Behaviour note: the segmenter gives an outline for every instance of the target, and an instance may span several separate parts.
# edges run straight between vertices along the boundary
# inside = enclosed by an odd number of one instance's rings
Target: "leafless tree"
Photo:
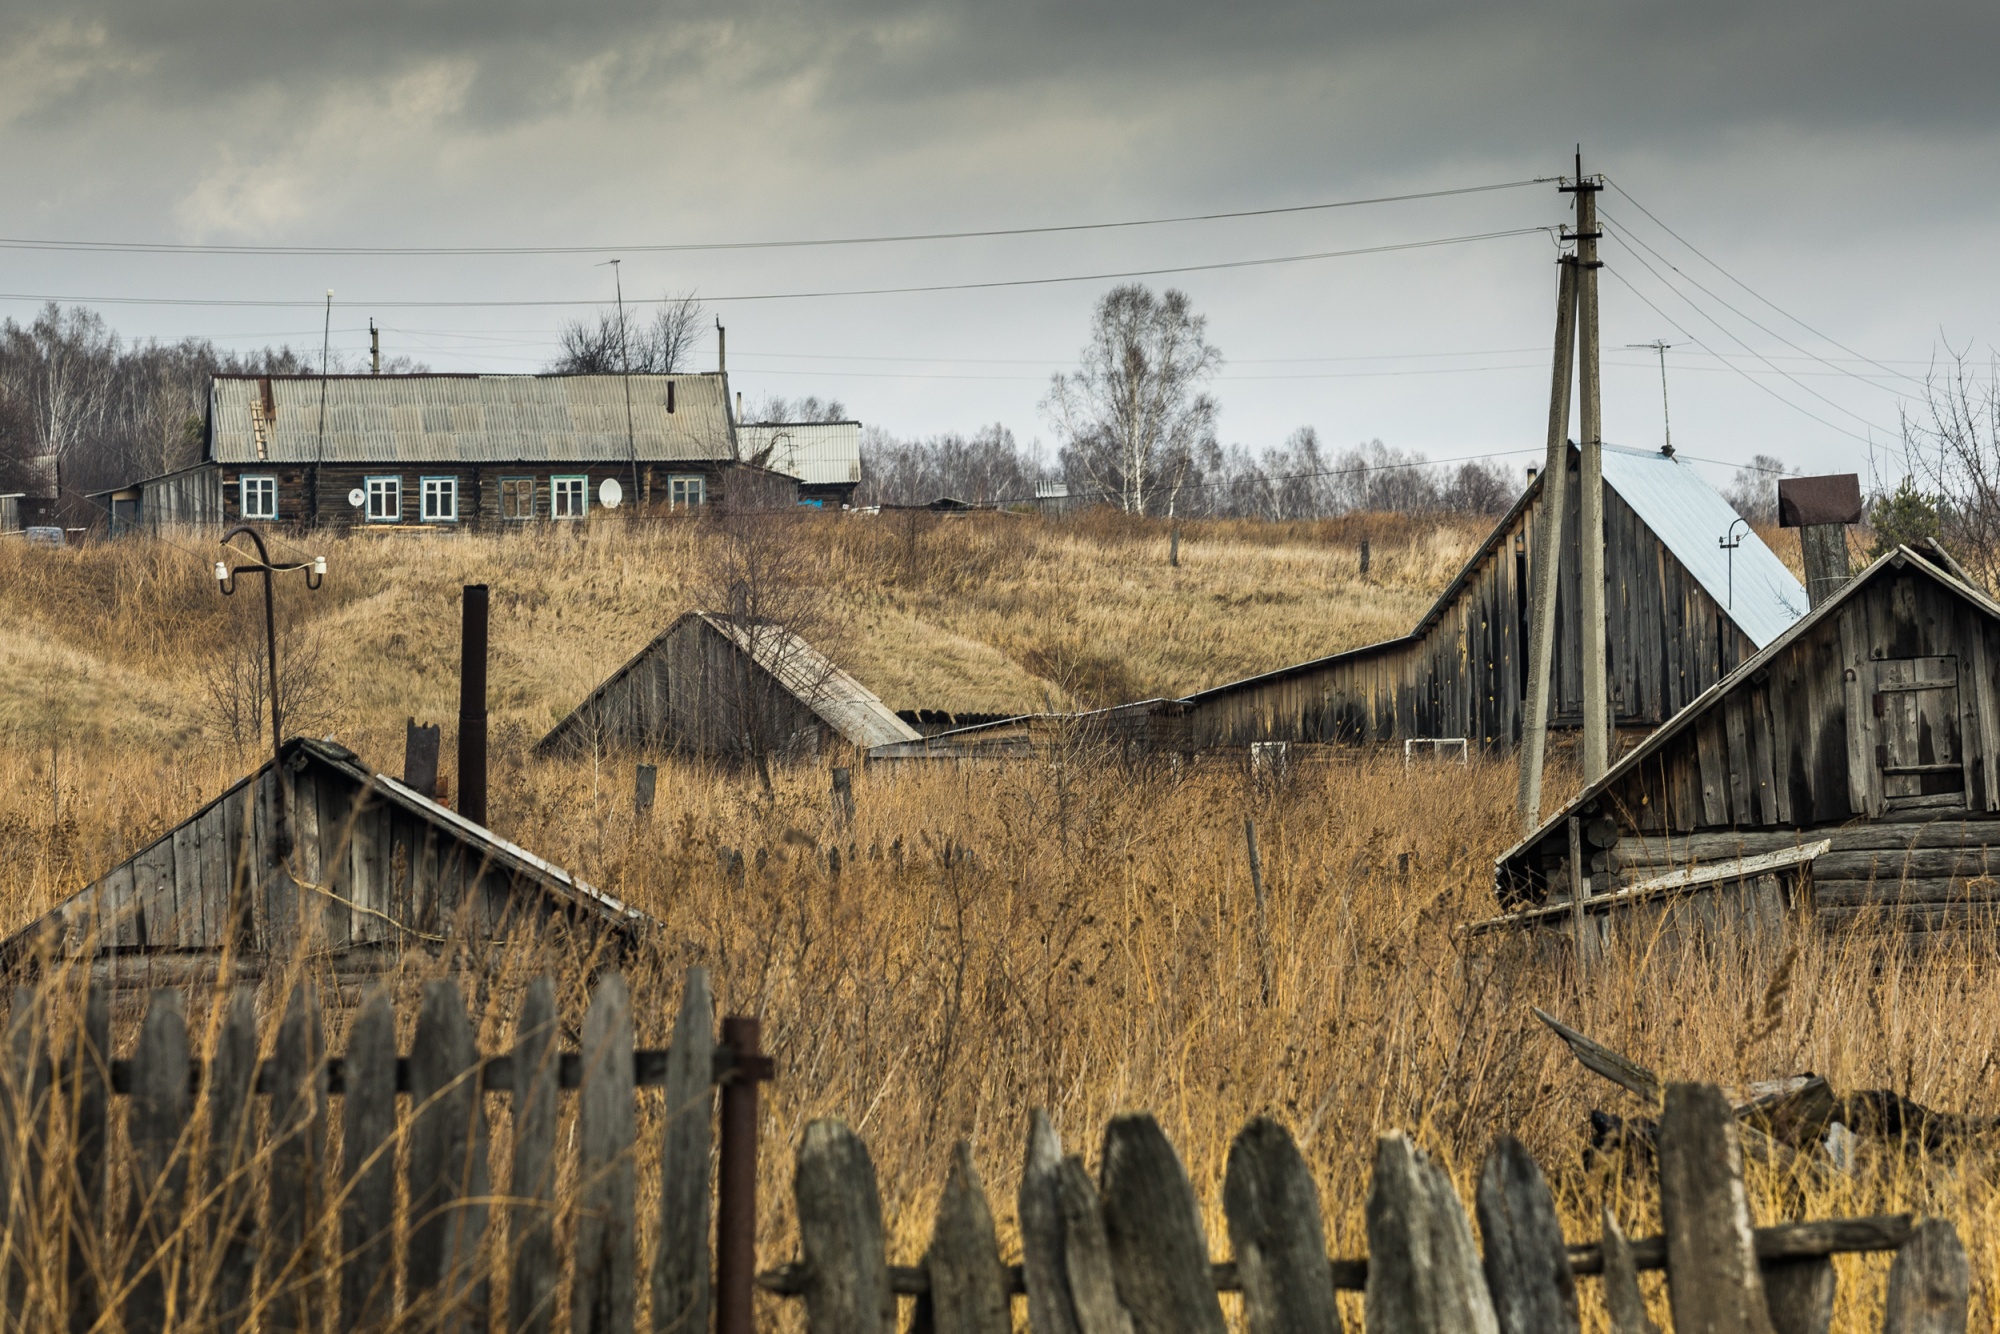
[[[617,309],[600,309],[593,318],[569,321],[558,333],[560,352],[548,369],[558,374],[614,374],[618,373],[673,374],[690,371],[696,346],[705,334],[703,304],[691,293],[667,296],[649,321],[636,322],[628,312],[622,327]]]
[[[746,407],[745,421],[753,423],[832,423],[852,420],[844,403],[837,399],[822,399],[815,395],[806,395],[793,400],[777,394],[758,399],[752,399]]]
[[[1923,404],[1916,412],[1904,411],[1901,423],[1906,471],[1935,501],[1944,538],[1956,558],[1990,590],[2000,587],[2000,371],[1989,370],[1985,379],[1966,354],[1948,349],[1946,361],[1927,377]]]
[[[268,651],[261,616],[244,618],[216,645],[203,667],[208,722],[239,750],[249,749],[265,737],[270,716]],[[316,733],[333,722],[332,699],[335,683],[327,665],[325,635],[316,625],[294,623],[279,631],[279,700],[282,725],[293,735]]]
[[[923,439],[900,440],[877,427],[864,428],[861,439],[862,483],[856,498],[863,504],[925,504],[946,496],[980,504],[1034,499],[1037,483],[1049,477],[1039,458],[1018,445],[1013,433],[997,422],[971,434],[947,433]]]
[[[710,543],[696,591],[703,609],[720,621],[739,648],[726,678],[705,683],[704,695],[716,709],[716,731],[746,760],[766,796],[772,793],[771,762],[804,754],[817,741],[817,725],[799,728],[799,708],[819,704],[832,680],[832,666],[824,651],[837,630],[834,603],[818,577],[816,548],[804,540],[803,517],[790,513],[723,510],[709,530]]]
[[[62,308],[51,301],[27,327],[8,321],[1,327],[0,390],[20,405],[28,426],[32,456],[53,461],[58,486],[73,486],[76,480],[70,467],[100,430],[109,410],[111,385],[119,351],[119,341],[100,316],[80,307]]]
[[[1159,298],[1141,284],[1115,287],[1099,301],[1078,371],[1054,377],[1043,408],[1063,436],[1065,466],[1132,513],[1147,513],[1158,479],[1169,472],[1181,456],[1191,456],[1212,434],[1218,409],[1215,400],[1201,388],[1222,366],[1221,352],[1206,341],[1206,319],[1194,312],[1186,294],[1170,288]]]
[[[1774,456],[1759,453],[1746,465],[1739,467],[1722,495],[1742,517],[1756,522],[1775,523],[1778,516],[1777,481],[1789,473],[1781,460]],[[1790,473],[1795,475],[1798,471],[1791,468]]]

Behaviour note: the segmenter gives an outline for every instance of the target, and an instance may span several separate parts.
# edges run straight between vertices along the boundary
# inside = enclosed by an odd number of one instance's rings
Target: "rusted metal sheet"
[[[1806,527],[1830,524],[1845,525],[1861,522],[1863,507],[1858,475],[1850,473],[1809,477],[1783,478],[1778,481],[1779,522],[1782,527]]]

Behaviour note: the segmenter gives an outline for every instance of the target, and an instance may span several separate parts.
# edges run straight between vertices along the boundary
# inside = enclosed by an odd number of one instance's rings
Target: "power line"
[[[1604,213],[1605,220],[1613,225],[1618,239],[1629,246],[1636,243],[1690,284],[1751,325],[1808,358],[1877,388],[1884,388],[1861,374],[1807,350],[1738,308],[1687,273],[1649,244]],[[1897,372],[1888,372],[1915,382],[1914,378]]]
[[[1548,232],[1549,227],[1523,227],[1472,234],[1330,251],[1143,269],[1042,277],[892,287],[720,295],[703,298],[714,303],[917,294],[1029,287],[1252,268],[1441,247]],[[319,305],[315,302],[257,299],[52,296],[45,294],[0,293],[0,300],[109,305],[287,308]],[[522,300],[359,301],[338,303],[350,307],[379,309],[496,308],[570,307],[601,304],[588,300],[526,299]],[[635,299],[635,304],[662,304],[675,298]]]
[[[1697,303],[1670,283],[1628,244],[1622,230],[1606,226],[1608,234],[1626,248],[1627,252],[1658,281],[1724,334],[1735,341],[1750,355],[1815,398],[1875,431],[1884,430],[1868,419],[1805,384],[1790,372],[1777,366],[1705,310]]]
[[[1883,363],[1859,353],[1820,331],[1753,289],[1668,226],[1619,184],[1607,178],[1612,187],[1650,220],[1703,261],[1762,303],[1815,336],[1855,358],[1873,365],[1891,374],[1899,374]]]
[[[1198,214],[1098,222],[934,232],[814,238],[605,246],[307,246],[68,240],[45,238],[0,238],[0,248],[106,253],[316,256],[502,256],[696,252],[871,245],[1041,235],[1149,227],[1278,216],[1500,191],[1544,183],[1549,177],[1526,180],[1306,204]]]
[[[1782,395],[1741,368],[1724,362],[1749,382],[1782,403],[1828,428],[1872,447],[1872,440],[1830,422]],[[1607,266],[1605,270],[1683,336],[1712,355],[1716,355],[1705,343],[1649,299],[1619,273],[1617,269]]]

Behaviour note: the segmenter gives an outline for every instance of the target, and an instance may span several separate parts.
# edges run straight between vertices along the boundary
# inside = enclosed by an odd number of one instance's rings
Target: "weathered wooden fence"
[[[1729,1103],[1714,1086],[1688,1084],[1667,1089],[1658,1145],[1664,1237],[1628,1241],[1607,1212],[1600,1242],[1567,1245],[1543,1173],[1518,1141],[1503,1136],[1484,1163],[1474,1202],[1483,1252],[1449,1177],[1399,1133],[1379,1139],[1365,1217],[1369,1259],[1329,1259],[1315,1182],[1287,1131],[1269,1119],[1252,1120],[1231,1145],[1222,1200],[1234,1260],[1212,1264],[1197,1198],[1176,1153],[1150,1115],[1119,1116],[1106,1128],[1095,1184],[1038,1112],[1031,1126],[1017,1207],[1023,1262],[1005,1265],[969,1147],[961,1144],[944,1189],[922,1266],[888,1266],[873,1167],[865,1144],[841,1121],[814,1121],[798,1149],[795,1186],[802,1258],[759,1276],[765,1290],[803,1299],[811,1334],[894,1334],[899,1296],[915,1297],[914,1334],[1009,1334],[1012,1296],[1023,1295],[1032,1334],[1225,1334],[1220,1292],[1240,1293],[1246,1334],[1339,1334],[1338,1290],[1360,1291],[1368,1334],[1556,1334],[1579,1329],[1578,1276],[1599,1275],[1613,1334],[1650,1331],[1637,1273],[1664,1268],[1675,1330],[1683,1334],[1802,1334],[1830,1329],[1835,1293],[1834,1253],[1894,1250],[1883,1329],[1898,1334],[1963,1334],[1970,1286],[1967,1257],[1950,1222],[1893,1216],[1751,1228],[1736,1121]]]
[[[769,1077],[753,1020],[725,1019],[719,1044],[705,975],[690,972],[670,1048],[635,1051],[631,997],[615,973],[596,985],[574,1052],[560,1048],[554,984],[542,978],[522,994],[511,1048],[482,1058],[457,984],[427,982],[404,1057],[389,992],[371,993],[349,1022],[344,1055],[327,1054],[311,988],[293,990],[264,1061],[249,992],[218,1002],[196,1061],[180,991],[154,993],[129,1060],[112,1060],[109,994],[93,987],[66,1009],[55,992],[18,991],[0,1046],[0,1306],[7,1329],[166,1330],[550,1329],[565,1309],[576,1332],[633,1331],[642,1310],[658,1334],[751,1333],[758,1080]],[[1240,1293],[1245,1334],[1339,1334],[1338,1290],[1358,1291],[1370,1334],[1533,1334],[1579,1329],[1577,1278],[1598,1275],[1614,1334],[1648,1331],[1638,1272],[1664,1269],[1675,1330],[1794,1334],[1830,1329],[1838,1252],[1893,1251],[1884,1330],[1900,1334],[1964,1331],[1969,1291],[1968,1259],[1951,1224],[1901,1215],[1751,1228],[1735,1113],[1712,1085],[1670,1085],[1656,1138],[1664,1236],[1629,1241],[1607,1214],[1599,1241],[1568,1245],[1540,1169],[1517,1141],[1501,1138],[1484,1165],[1474,1204],[1483,1251],[1449,1178],[1399,1133],[1379,1139],[1366,1211],[1367,1259],[1329,1259],[1316,1184],[1286,1130],[1261,1117],[1243,1128],[1228,1155],[1222,1202],[1233,1259],[1213,1264],[1197,1198],[1176,1153],[1150,1115],[1119,1116],[1105,1129],[1098,1180],[1063,1150],[1046,1115],[1032,1118],[1017,1205],[1023,1260],[1006,1265],[969,1145],[957,1148],[921,1265],[891,1266],[869,1150],[841,1121],[814,1121],[800,1142],[795,1178],[800,1258],[755,1278],[767,1292],[802,1299],[810,1334],[896,1334],[899,1297],[913,1297],[912,1334],[1010,1334],[1018,1294],[1031,1334],[1225,1334],[1220,1292]],[[638,1089],[661,1087],[660,1199],[650,1260],[642,1275],[635,1214]],[[506,1194],[494,1193],[486,1093],[508,1097]],[[710,1247],[713,1087],[724,1086],[714,1251]]]
[[[457,983],[426,982],[408,1056],[397,1054],[397,1016],[386,989],[370,994],[350,1021],[344,1055],[326,1054],[312,988],[295,988],[264,1061],[250,992],[237,992],[210,1021],[211,1058],[194,1060],[180,991],[153,993],[130,1059],[112,1060],[109,993],[93,986],[66,1018],[48,995],[18,990],[0,1056],[0,1282],[7,1328],[268,1330],[420,1328],[547,1330],[566,1303],[575,1331],[631,1331],[640,1306],[635,1205],[636,1090],[662,1088],[661,1196],[649,1276],[652,1328],[689,1334],[709,1326],[712,1086],[725,1085],[723,1233],[754,1229],[754,1143],[728,1143],[731,1119],[755,1126],[755,1081],[769,1076],[753,1021],[727,1020],[718,1046],[706,975],[690,971],[670,1048],[635,1051],[631,997],[616,973],[598,981],[574,1052],[560,1049],[555,987],[546,977],[525,988],[511,1050],[482,1057]],[[508,1192],[493,1193],[485,1093],[510,1097]],[[559,1150],[559,1090],[576,1090],[574,1118]],[[573,1209],[566,1255],[559,1251],[558,1186]],[[330,1098],[340,1096],[337,1147],[329,1143]],[[739,1305],[747,1312],[752,1264],[744,1258]],[[113,1115],[114,1095],[124,1095],[122,1142]]]

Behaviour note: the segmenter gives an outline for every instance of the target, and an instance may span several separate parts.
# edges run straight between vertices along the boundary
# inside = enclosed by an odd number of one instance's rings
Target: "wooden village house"
[[[1464,741],[1471,751],[1510,750],[1520,742],[1526,684],[1532,552],[1546,479],[1538,475],[1409,634],[1173,699],[1127,705],[1102,716],[1121,744],[1181,754],[1267,743],[1385,744],[1416,740]],[[1754,533],[1746,532],[1733,508],[1687,465],[1667,453],[1604,446],[1603,467],[1610,695],[1615,726],[1635,738],[1659,726],[1787,629],[1808,609],[1806,590]],[[1561,555],[1551,726],[1574,729],[1581,719],[1582,684],[1578,546],[1578,453],[1571,448]],[[945,732],[883,752],[881,757],[997,755],[1052,721],[1026,718],[961,732]]]
[[[1955,924],[2000,902],[2000,615],[2000,605],[1972,585],[1941,550],[1928,545],[1888,553],[1715,685],[1497,860],[1496,892],[1515,912],[1476,926],[1480,931],[1548,927],[1574,933],[1587,951],[1612,935],[1686,926],[1783,929],[1790,922],[1845,927],[1861,921],[1915,930]]]
[[[613,673],[537,744],[541,754],[592,754],[614,749],[656,753],[678,752],[741,759],[758,752],[775,759],[804,759],[844,746],[864,754],[873,747],[919,740],[919,733],[866,688],[797,635],[773,624],[746,626],[714,613],[694,611],[683,614]]]
[[[281,750],[284,783],[271,761],[0,945],[0,959],[10,965],[82,963],[115,986],[144,988],[217,980],[226,962],[238,979],[253,980],[308,955],[321,957],[337,982],[352,983],[393,971],[409,952],[422,951],[482,962],[491,951],[571,940],[617,948],[649,920],[574,876],[386,775],[371,773],[351,751],[330,742],[292,737]],[[279,856],[281,837],[292,852]]]
[[[691,510],[719,503],[760,509],[799,503],[799,478],[745,460],[730,410],[726,375],[706,373],[662,375],[477,375],[217,376],[212,383],[200,463],[93,496],[114,533],[181,524],[214,527],[240,523],[388,530],[415,527],[504,529],[537,521],[577,522],[602,509],[635,505],[654,510]]]

